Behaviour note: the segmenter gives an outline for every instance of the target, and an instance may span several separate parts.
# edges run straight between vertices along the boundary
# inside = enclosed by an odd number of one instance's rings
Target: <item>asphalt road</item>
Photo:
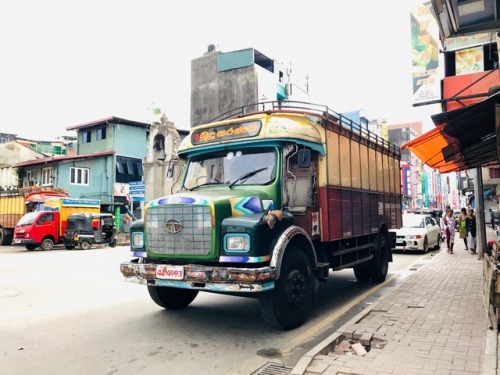
[[[295,330],[282,332],[266,324],[261,317],[257,299],[201,293],[187,309],[176,311],[165,311],[150,300],[145,286],[124,282],[119,269],[119,263],[129,257],[128,247],[96,248],[87,251],[56,249],[48,252],[38,251],[26,251],[23,247],[0,247],[0,337],[1,373],[6,375],[47,374],[196,374],[251,374],[272,361],[293,367],[304,354],[383,293],[433,255],[395,254],[395,262],[390,264],[390,273],[385,284],[365,284],[356,282],[352,270],[332,273],[328,282],[320,285],[318,300],[305,324]]]

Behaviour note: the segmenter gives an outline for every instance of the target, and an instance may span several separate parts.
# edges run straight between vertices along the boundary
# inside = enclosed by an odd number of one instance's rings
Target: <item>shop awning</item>
[[[497,139],[496,123],[500,123],[500,91],[482,101],[465,107],[431,116],[436,127],[430,131],[402,145],[401,149],[407,148],[424,163],[442,173],[466,170],[478,167],[491,162],[498,162],[498,151],[500,143]]]

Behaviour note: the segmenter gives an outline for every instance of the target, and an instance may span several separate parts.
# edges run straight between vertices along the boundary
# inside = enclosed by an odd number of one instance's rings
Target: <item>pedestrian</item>
[[[461,207],[461,212],[458,218],[458,223],[459,235],[461,239],[463,239],[465,246],[465,250],[468,251],[467,234],[466,220],[467,216],[467,210],[465,207]]]
[[[474,214],[474,210],[472,208],[468,209],[468,215],[466,219],[467,236],[468,246],[468,247],[471,252],[471,254],[475,254],[476,252],[476,218]]]
[[[455,221],[453,217],[453,211],[450,209],[448,209],[445,216],[444,220],[446,227],[445,232],[446,236],[447,246],[448,253],[453,254],[454,241],[455,233]]]
[[[495,214],[493,210],[491,209],[493,208],[489,208],[490,218],[490,222],[492,230],[493,229],[495,228]]]

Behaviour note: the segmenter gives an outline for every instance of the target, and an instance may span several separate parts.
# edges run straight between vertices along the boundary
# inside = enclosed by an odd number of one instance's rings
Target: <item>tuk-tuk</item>
[[[64,245],[66,249],[71,250],[78,246],[82,249],[85,250],[89,249],[93,244],[107,244],[111,247],[115,247],[117,243],[116,232],[113,215],[104,213],[99,214],[89,213],[76,213],[68,216],[64,237]]]

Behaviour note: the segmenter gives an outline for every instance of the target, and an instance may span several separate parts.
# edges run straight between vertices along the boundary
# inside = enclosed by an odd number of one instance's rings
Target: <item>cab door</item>
[[[41,243],[44,238],[50,235],[56,243],[59,239],[58,230],[58,213],[47,211],[49,212],[43,212],[39,217],[35,225],[35,236],[36,242]]]

